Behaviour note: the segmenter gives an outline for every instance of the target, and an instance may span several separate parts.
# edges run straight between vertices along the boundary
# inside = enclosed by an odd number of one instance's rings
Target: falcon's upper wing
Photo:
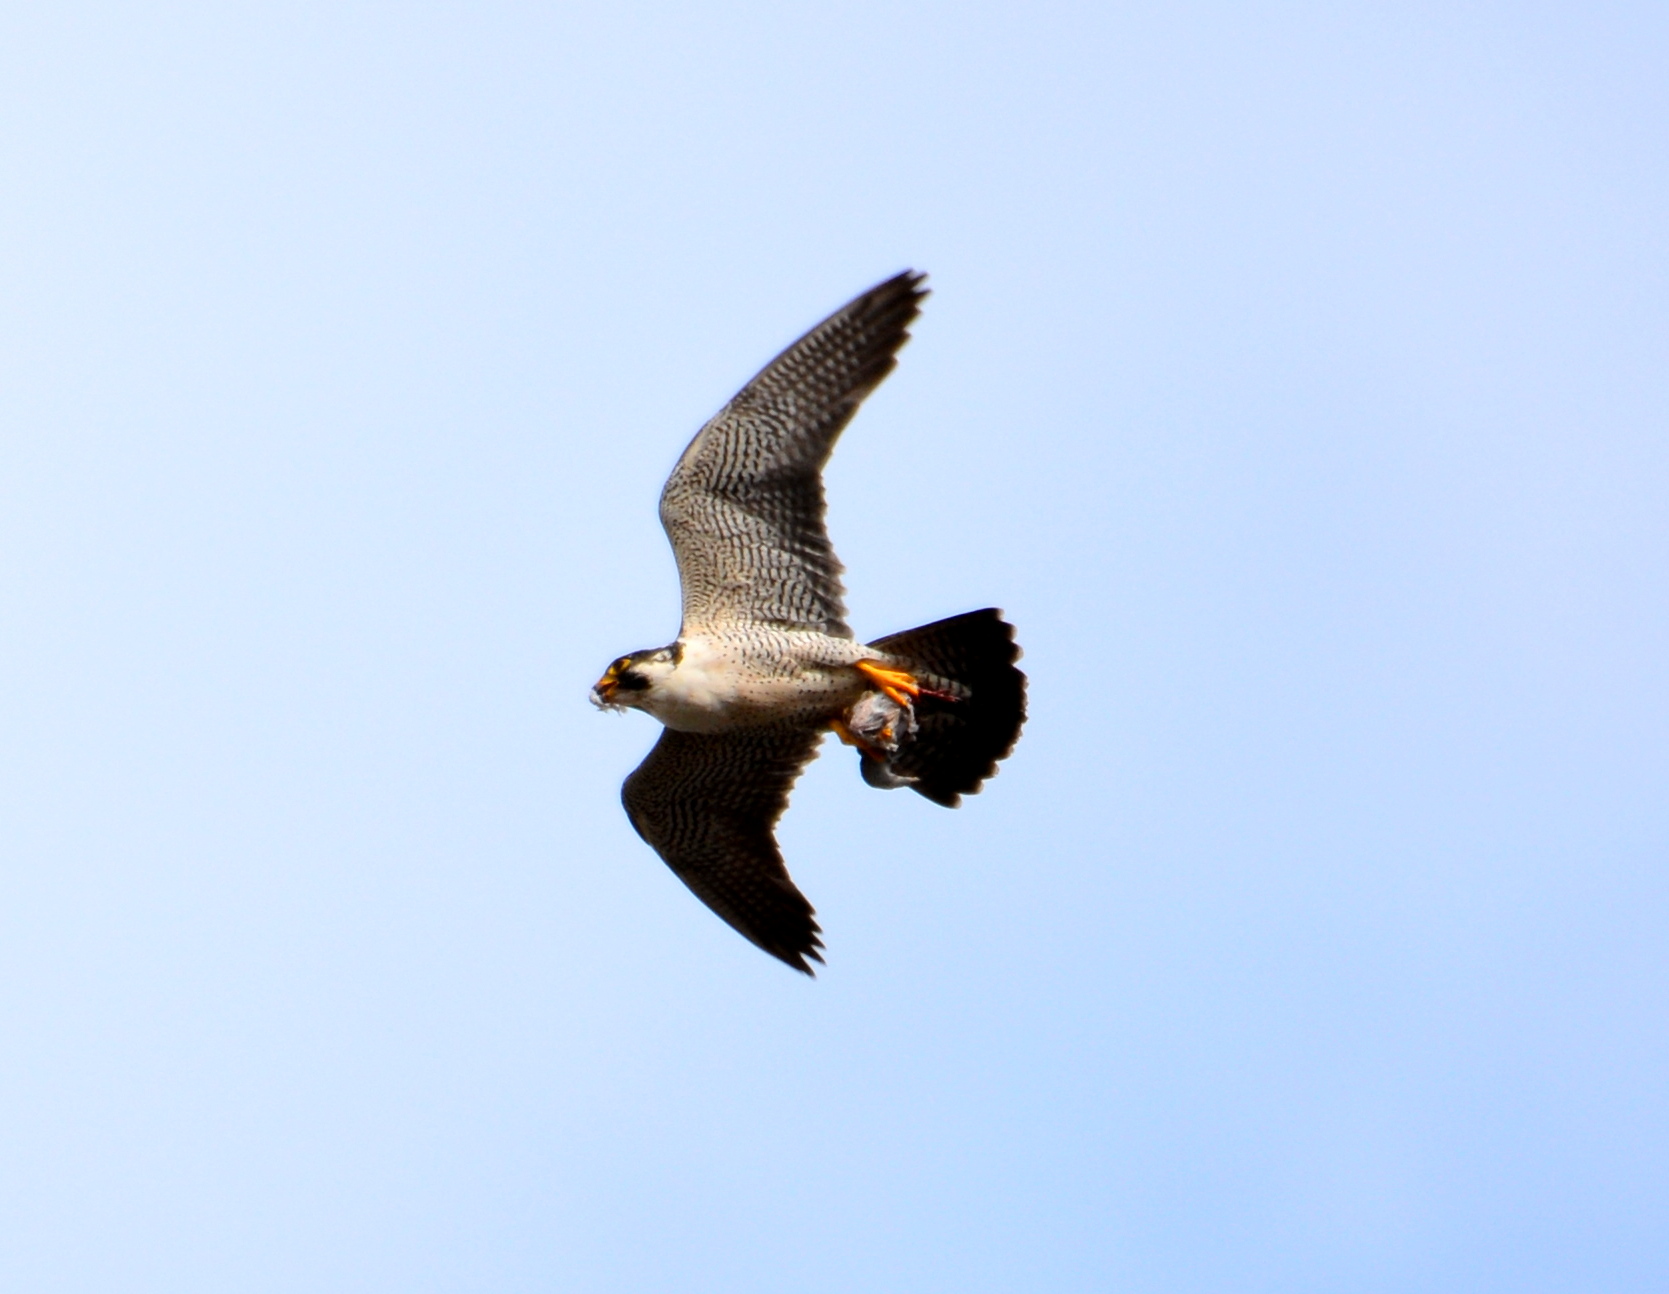
[[[683,593],[683,633],[745,622],[847,637],[839,563],[827,538],[821,472],[836,439],[865,396],[890,372],[925,293],[920,273],[905,272],[871,289],[819,324],[772,361],[697,433],[664,486],[659,512],[677,557]]]
[[[821,962],[819,932],[812,907],[791,881],[772,833],[793,785],[821,736],[817,730],[765,727],[711,735],[665,730],[654,749],[625,782],[622,800],[636,830],[705,904],[756,945],[804,973],[811,974],[806,958]]]

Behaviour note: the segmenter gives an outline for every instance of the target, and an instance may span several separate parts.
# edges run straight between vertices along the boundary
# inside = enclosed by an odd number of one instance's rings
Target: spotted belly
[[[806,644],[790,641],[734,643],[693,640],[684,642],[677,667],[639,704],[668,727],[687,732],[710,733],[784,722],[822,723],[839,714],[865,691],[868,682],[851,664],[864,654],[856,644],[832,638]]]

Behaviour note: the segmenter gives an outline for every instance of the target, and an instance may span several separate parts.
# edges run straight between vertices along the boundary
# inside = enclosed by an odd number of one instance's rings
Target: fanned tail
[[[909,670],[926,691],[914,702],[914,723],[898,733],[897,749],[884,760],[866,752],[862,768],[866,782],[883,787],[908,785],[927,798],[946,807],[957,807],[963,794],[976,793],[1013,749],[1025,719],[1025,675],[1015,666],[1021,652],[1014,640],[1014,630],[995,608],[986,608],[897,633],[869,645]],[[955,699],[933,696],[932,692],[947,693]]]

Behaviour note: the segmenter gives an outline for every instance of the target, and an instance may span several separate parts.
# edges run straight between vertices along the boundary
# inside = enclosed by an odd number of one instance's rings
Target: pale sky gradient
[[[1669,11],[1652,4],[322,4],[66,3],[0,18],[0,877],[0,1287],[12,1294],[1126,1292],[1134,1294],[1583,1293],[1669,1289]],[[871,637],[984,604],[1006,607],[1027,651],[1033,719],[1002,775],[957,813],[862,785],[850,751],[828,749],[801,784],[781,836],[826,931],[829,967],[812,983],[758,953],[703,909],[629,830],[617,788],[656,735],[651,720],[596,714],[585,691],[612,656],[674,635],[677,587],[654,496],[689,434],[780,346],[859,290],[909,265],[935,288],[900,367],[847,432],[828,477],[856,630]]]

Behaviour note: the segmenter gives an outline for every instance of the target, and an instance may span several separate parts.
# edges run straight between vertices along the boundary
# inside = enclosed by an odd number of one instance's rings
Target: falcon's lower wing
[[[633,826],[702,901],[757,946],[806,974],[813,973],[806,959],[822,962],[815,911],[790,879],[772,831],[786,805],[791,787],[821,738],[819,730],[771,727],[708,735],[665,730],[654,749],[623,785],[623,802]]]

